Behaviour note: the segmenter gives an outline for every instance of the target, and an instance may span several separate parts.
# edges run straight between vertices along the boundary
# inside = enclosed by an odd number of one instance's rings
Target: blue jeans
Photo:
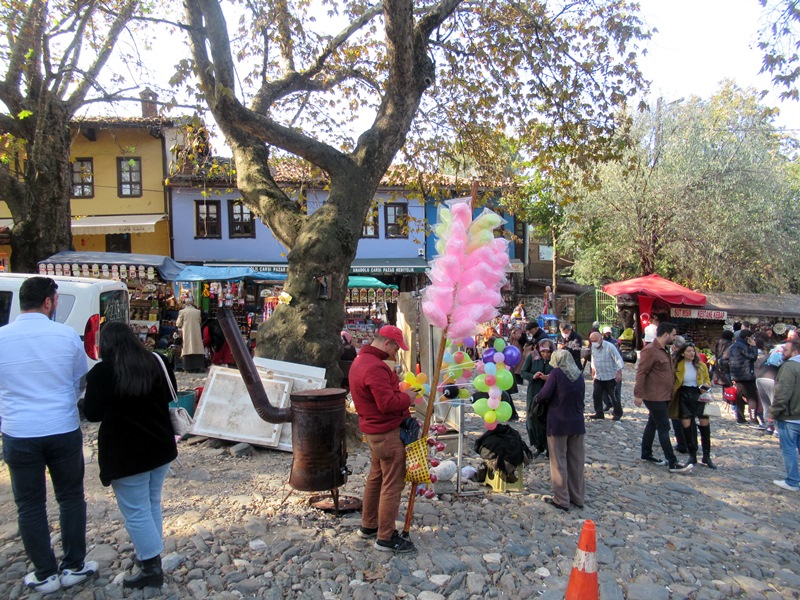
[[[668,414],[668,408],[669,402],[662,402],[643,400],[649,412],[648,420],[643,433],[641,449],[641,457],[652,456],[652,447],[656,432],[666,460],[670,465],[677,462],[672,446],[670,436],[670,420]]]
[[[64,569],[78,570],[82,567],[86,553],[86,505],[83,486],[84,470],[83,444],[81,430],[77,429],[73,432],[35,438],[17,438],[3,433],[3,455],[9,470],[13,494],[17,508],[19,531],[27,554],[34,566],[36,577],[42,580]],[[59,509],[61,540],[64,556],[59,566],[50,542],[50,531],[46,508],[46,470],[49,471]]]
[[[800,424],[796,423],[790,423],[778,420],[776,423],[779,434],[779,440],[781,452],[782,453],[787,474],[785,480],[787,484],[796,487],[800,487],[800,470],[798,466],[798,454],[800,451]]]
[[[125,525],[136,551],[138,560],[146,560],[161,554],[163,550],[161,496],[163,484],[169,469],[169,463],[149,471],[111,481],[111,485],[114,491],[119,508],[125,520]]]

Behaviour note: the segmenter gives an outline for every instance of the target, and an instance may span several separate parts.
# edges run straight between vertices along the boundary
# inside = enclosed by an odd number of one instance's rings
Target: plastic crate
[[[510,483],[506,481],[506,475],[504,472],[497,470],[490,476],[488,471],[483,483],[491,487],[494,492],[521,492],[525,491],[525,487],[523,475],[523,466],[521,463],[516,470],[516,482]]]

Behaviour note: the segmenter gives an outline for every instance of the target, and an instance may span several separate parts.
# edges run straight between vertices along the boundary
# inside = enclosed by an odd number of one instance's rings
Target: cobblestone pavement
[[[287,483],[292,454],[257,448],[234,457],[229,446],[213,441],[180,444],[181,463],[165,484],[164,501],[167,583],[163,588],[129,592],[121,587],[122,574],[131,567],[133,551],[110,489],[100,486],[96,458],[96,425],[84,423],[89,556],[101,564],[99,579],[53,596],[74,599],[157,598],[233,599],[238,598],[348,598],[477,599],[497,597],[563,599],[583,521],[592,518],[597,525],[600,598],[644,600],[745,598],[750,600],[800,597],[800,495],[779,489],[771,483],[784,475],[777,439],[736,423],[729,413],[712,423],[713,458],[720,468],[716,472],[698,464],[689,475],[670,474],[666,468],[640,462],[639,444],[647,412],[632,406],[633,366],[627,365],[623,394],[626,416],[620,421],[587,422],[586,443],[587,506],[564,514],[541,501],[549,491],[549,466],[542,456],[526,469],[524,493],[492,493],[488,487],[472,484],[470,489],[484,492],[474,495],[445,494],[434,500],[417,500],[412,537],[418,552],[396,556],[380,552],[354,534],[361,516],[356,512],[338,517],[308,507],[309,494],[291,492]],[[0,463],[0,598],[30,597],[20,581],[31,568],[21,547],[7,469]],[[354,472],[340,493],[360,497],[370,458],[365,445],[349,448],[349,465]],[[483,431],[480,419],[468,416],[466,461],[479,464],[470,443]],[[49,506],[55,544],[58,548],[57,511],[50,491]],[[201,378],[180,374],[182,389],[202,384]],[[524,419],[524,401],[517,399],[517,408]],[[524,435],[523,421],[513,425]],[[587,391],[587,414],[592,401]]]

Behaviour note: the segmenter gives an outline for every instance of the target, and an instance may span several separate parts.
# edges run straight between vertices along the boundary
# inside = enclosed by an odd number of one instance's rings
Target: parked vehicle
[[[129,296],[126,284],[118,281],[66,276],[55,276],[51,278],[57,282],[59,297],[55,320],[73,328],[82,339],[90,368],[99,360],[98,341],[99,326],[106,321],[120,321],[129,322]],[[35,274],[17,273],[0,273],[0,326],[4,326],[15,319],[20,312],[18,294],[22,282]]]

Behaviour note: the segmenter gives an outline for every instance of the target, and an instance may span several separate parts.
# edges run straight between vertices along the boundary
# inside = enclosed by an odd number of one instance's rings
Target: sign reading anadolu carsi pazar
[[[725,320],[727,317],[727,311],[718,310],[696,309],[680,308],[672,307],[670,311],[670,316],[678,318],[687,318],[713,320]]]

